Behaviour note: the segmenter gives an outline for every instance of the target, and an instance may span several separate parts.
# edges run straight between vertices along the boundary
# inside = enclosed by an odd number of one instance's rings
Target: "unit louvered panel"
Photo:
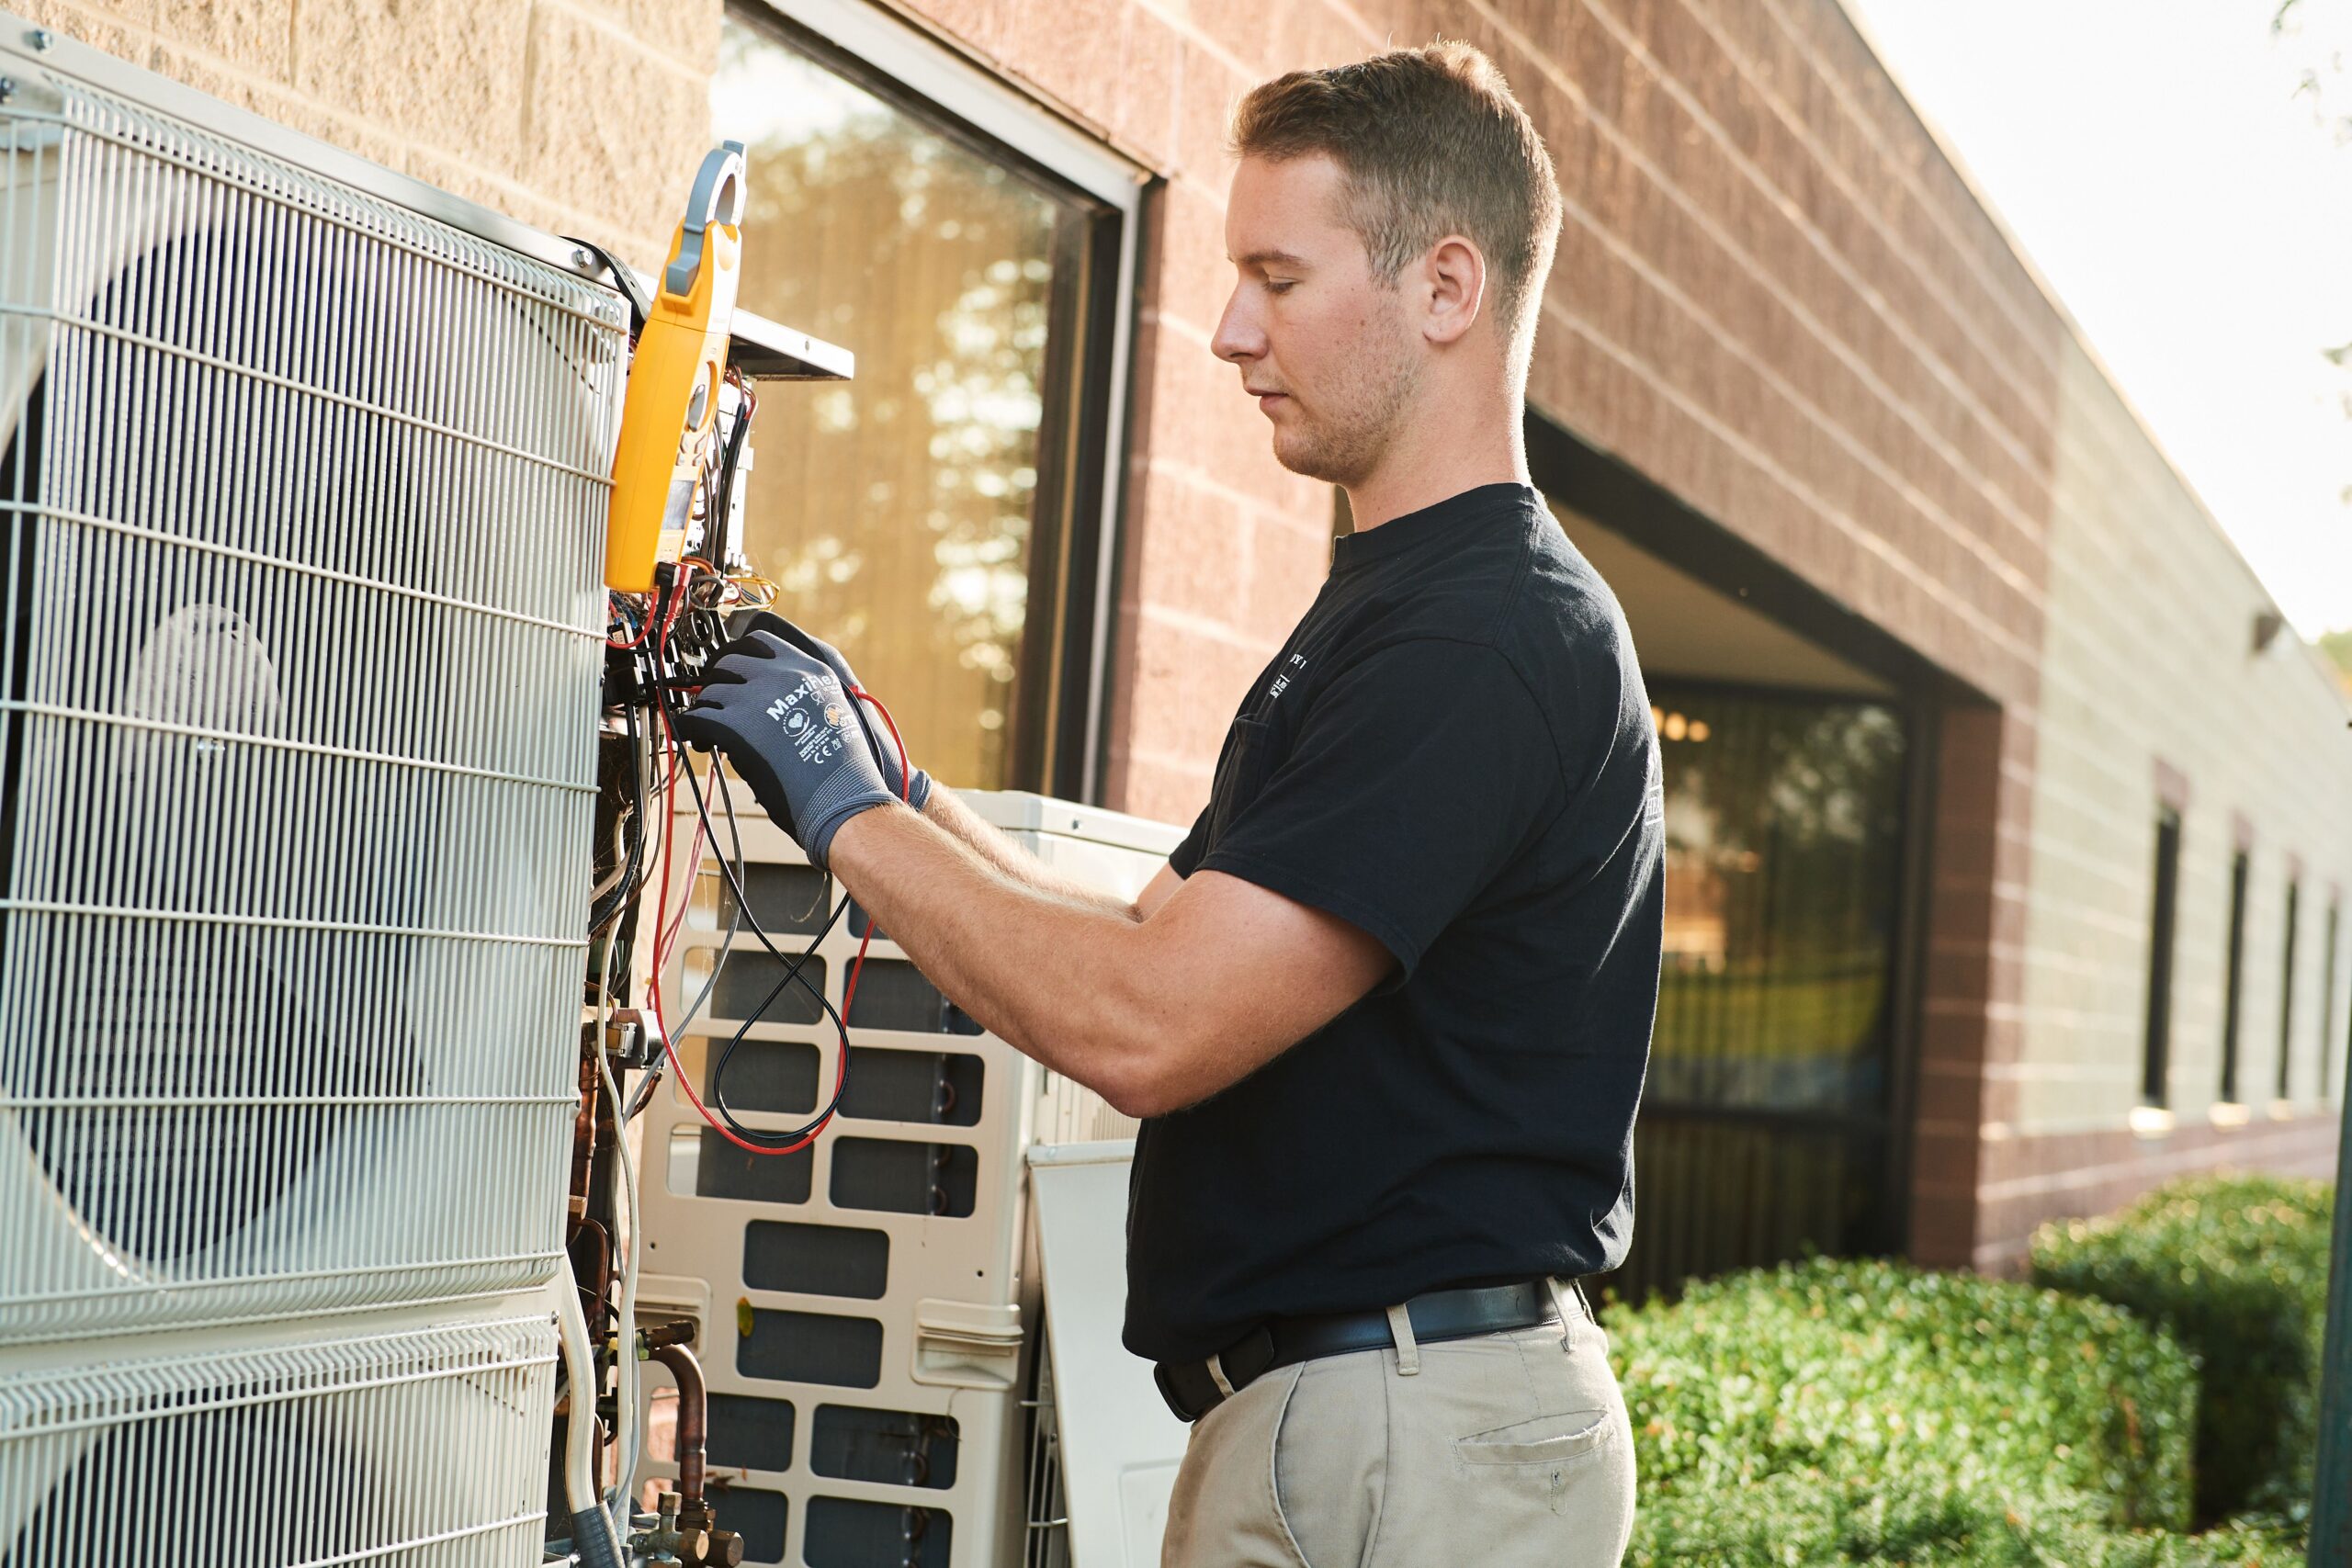
[[[0,1343],[136,1327],[237,1321],[526,1287],[555,1268],[584,945],[602,612],[601,530],[625,350],[619,301],[559,269],[62,78],[31,78],[0,108]]]
[[[554,1395],[555,1330],[544,1315],[441,1326],[234,1353],[178,1357],[0,1378],[0,1568],[74,1562],[240,1564],[264,1568],[367,1563],[424,1568],[491,1568],[537,1561],[543,1530],[548,1419]]]
[[[1019,1560],[1024,1537],[1023,1450],[1036,1281],[1023,1280],[1027,1219],[1023,1159],[1034,1139],[1117,1136],[1121,1119],[1090,1091],[1049,1075],[950,1004],[885,932],[873,941],[848,1018],[852,1067],[839,1114],[814,1148],[786,1157],[742,1155],[708,1129],[673,1083],[645,1112],[647,1280],[642,1322],[698,1312],[703,1370],[710,1393],[708,1462],[733,1478],[718,1503],[721,1524],[744,1533],[747,1563],[798,1563],[812,1568],[969,1568]],[[746,1123],[775,1132],[803,1122],[833,1081],[840,1040],[812,998],[796,989],[768,999],[785,968],[740,921],[730,886],[710,860],[677,902],[680,931],[662,982],[684,1068],[707,1100],[718,1055],[743,1029],[725,1085]],[[961,800],[1071,881],[1132,898],[1182,836],[1176,829],[1018,793],[961,793]],[[738,820],[749,910],[785,953],[797,953],[824,926],[832,888],[779,828],[746,809]],[[823,936],[805,974],[838,1010],[860,942],[846,920]],[[640,1492],[678,1473],[664,1429],[657,1429],[637,1479]],[[682,790],[671,827],[679,865],[692,857],[700,820]],[[649,1415],[663,1397],[664,1379],[650,1372],[644,1386]],[[737,845],[723,819],[715,826],[730,858]],[[710,994],[699,1017],[684,1015],[707,985]]]

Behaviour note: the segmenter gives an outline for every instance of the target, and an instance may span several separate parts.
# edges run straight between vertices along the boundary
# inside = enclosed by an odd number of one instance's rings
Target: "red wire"
[[[678,574],[673,584],[671,606],[663,621],[662,637],[656,643],[657,648],[666,641],[684,602],[685,586],[693,570],[690,562],[681,561]],[[640,645],[656,617],[649,613],[639,626],[636,635],[625,643],[614,641],[608,637],[605,639],[608,648],[616,650],[631,650]]]
[[[657,941],[651,992],[651,1004],[665,1052],[679,1088],[705,1123],[735,1147],[758,1156],[786,1156],[809,1146],[835,1116],[845,1078],[849,1043],[846,1021],[874,930],[870,918],[844,988],[834,1086],[831,1099],[835,1102],[799,1137],[786,1145],[760,1145],[744,1139],[715,1117],[697,1095],[670,1037],[660,999],[663,953]],[[910,776],[904,742],[886,705],[861,687],[851,692],[854,699],[871,705],[881,716],[891,735],[901,765],[900,800],[908,800]],[[657,910],[665,908],[670,862],[665,855]],[[674,772],[664,794],[664,821],[668,822],[675,780]],[[673,749],[679,745],[666,709],[661,716]],[[700,829],[698,819],[695,857],[698,870]]]
[[[665,931],[658,931],[654,950],[654,969],[657,974],[662,971],[667,954],[684,923],[692,897],[689,890]],[[684,875],[684,886],[690,890],[698,874],[706,840],[705,828],[698,813],[688,859],[688,866]],[[666,895],[667,862],[665,857],[663,895]],[[667,907],[664,903],[657,905],[657,911]]]
[[[626,642],[614,641],[608,635],[605,639],[606,647],[611,649],[626,651],[636,649],[642,641],[646,632],[650,627],[653,617],[649,614],[640,624],[636,635]]]

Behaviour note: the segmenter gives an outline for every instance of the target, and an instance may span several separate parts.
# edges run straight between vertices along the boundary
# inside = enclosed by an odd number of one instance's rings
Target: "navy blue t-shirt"
[[[1333,567],[1315,603],[1243,702],[1220,753],[1210,803],[1170,859],[1177,873],[1225,872],[1349,920],[1385,944],[1396,963],[1374,992],[1238,1085],[1140,1128],[1130,1192],[1126,1345],[1149,1359],[1204,1359],[1271,1316],[1382,1308],[1434,1288],[1614,1269],[1623,1258],[1634,1221],[1633,1124],[1647,1063],[1660,966],[1663,838],[1659,755],[1647,698],[1620,606],[1532,489],[1487,485],[1336,543]]]

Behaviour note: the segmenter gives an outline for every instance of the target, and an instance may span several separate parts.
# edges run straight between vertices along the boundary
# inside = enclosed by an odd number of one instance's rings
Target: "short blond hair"
[[[1345,221],[1363,239],[1376,275],[1393,283],[1408,264],[1450,232],[1467,236],[1485,253],[1512,359],[1523,364],[1561,222],[1562,202],[1552,160],[1536,129],[1490,58],[1468,43],[1441,39],[1424,47],[1388,51],[1351,64],[1289,73],[1254,87],[1237,107],[1229,138],[1235,154],[1278,162],[1317,153],[1330,156],[1347,177]]]

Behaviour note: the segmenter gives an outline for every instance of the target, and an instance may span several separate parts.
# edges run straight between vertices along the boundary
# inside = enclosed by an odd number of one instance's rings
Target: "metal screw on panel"
[[[43,51],[49,50],[54,42],[53,35],[48,30],[43,28],[35,28],[28,35],[28,42],[34,50]]]
[[[586,247],[575,247],[571,254],[571,261],[576,269],[585,272],[594,271],[595,264],[594,257]]]

